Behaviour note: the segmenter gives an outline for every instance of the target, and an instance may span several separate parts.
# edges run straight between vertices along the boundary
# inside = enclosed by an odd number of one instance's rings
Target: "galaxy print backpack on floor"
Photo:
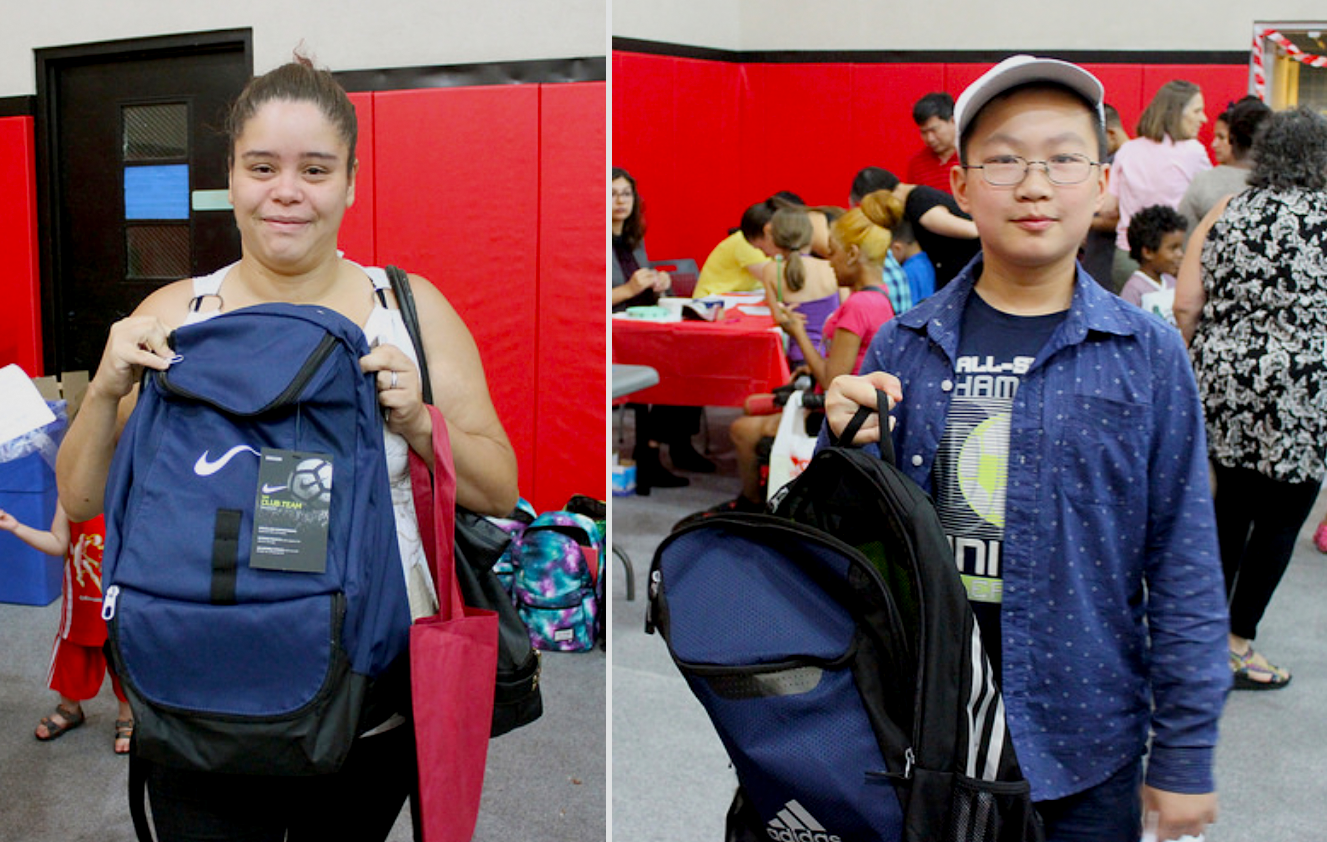
[[[586,516],[565,511],[543,513],[520,534],[513,546],[513,597],[519,612],[529,629],[532,644],[541,650],[575,652],[592,650],[599,634],[603,599],[602,555],[603,543],[595,522]]]
[[[727,842],[1037,842],[1042,833],[1006,727],[1004,707],[950,548],[929,497],[893,464],[892,445],[886,439],[884,458],[853,447],[827,447],[771,501],[771,514],[716,514],[680,528],[659,545],[651,569],[647,631],[659,630],[688,685],[707,711],[737,773],[740,788],[728,816]],[[848,443],[873,409],[860,412],[842,435]]]

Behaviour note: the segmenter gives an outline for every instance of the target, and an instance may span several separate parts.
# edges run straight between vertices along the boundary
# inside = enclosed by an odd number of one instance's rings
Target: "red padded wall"
[[[541,85],[539,172],[539,269],[536,374],[532,382],[526,381],[525,395],[535,403],[535,482],[532,501],[538,510],[561,508],[571,495],[579,493],[606,500],[606,311],[603,303],[606,262],[603,220],[607,218],[607,175],[601,155],[606,143],[606,84],[600,83]]]
[[[853,64],[852,83],[852,117],[847,156],[836,156],[830,161],[835,167],[835,191],[827,202],[846,207],[852,179],[865,166],[880,166],[902,177],[906,175],[907,161],[924,146],[911,117],[913,103],[922,93],[944,90],[944,69],[941,64]]]
[[[611,165],[626,169],[636,180],[647,224],[646,247],[652,259],[692,258],[702,263],[712,247],[737,223],[744,208],[738,178],[744,154],[738,143],[718,142],[723,138],[737,138],[740,124],[740,67],[729,63],[618,53],[613,56],[613,125]]]
[[[685,59],[677,61],[675,82],[677,122],[673,148],[674,169],[671,182],[661,185],[664,189],[656,193],[679,221],[677,234],[668,234],[664,225],[656,225],[653,213],[649,218],[651,232],[646,238],[650,255],[658,259],[691,258],[701,264],[710,251],[739,221],[744,205],[738,177],[743,167],[744,150],[740,145],[715,142],[718,138],[738,136],[740,123],[741,79],[738,67],[728,64]],[[704,96],[710,107],[699,109],[690,106],[697,96]],[[676,235],[676,243],[666,239]]]
[[[355,93],[348,95],[356,110],[359,129],[356,154],[359,164],[356,180],[354,203],[344,216],[338,239],[338,245],[347,258],[363,265],[377,265],[374,243],[374,146],[373,93]]]
[[[33,117],[20,116],[0,119],[0,252],[6,256],[6,270],[0,277],[0,298],[5,303],[0,309],[0,366],[16,363],[30,376],[44,375],[41,348],[38,247],[36,220],[34,126]]]
[[[851,136],[853,105],[852,94],[852,68],[845,64],[754,64],[747,67],[749,99],[743,105],[740,146],[748,152],[747,165],[742,168],[742,195],[743,207],[785,189],[795,192],[810,204],[844,203],[853,172],[836,179],[845,139]]]
[[[811,203],[846,204],[852,176],[865,165],[881,166],[904,176],[908,159],[924,147],[911,117],[912,103],[929,91],[946,91],[955,96],[992,65],[986,63],[788,64],[719,62],[619,52],[613,54],[613,162],[637,175],[651,228],[646,240],[651,256],[692,256],[701,262],[747,205],[779,189],[791,189]],[[1129,131],[1156,90],[1168,79],[1187,78],[1203,87],[1209,120],[1198,139],[1209,144],[1213,120],[1228,102],[1247,93],[1248,67],[1241,65],[1097,64],[1084,65],[1103,81],[1107,101],[1118,108]]]
[[[1128,133],[1132,136],[1134,126],[1145,105],[1142,95],[1143,66],[1134,64],[1108,65],[1107,64],[1083,65],[1100,79],[1105,89],[1105,101],[1115,107],[1120,114],[1122,123]]]
[[[376,256],[379,263],[395,263],[430,279],[447,297],[465,321],[479,346],[494,404],[517,453],[521,491],[528,497],[535,493],[534,450],[535,411],[534,390],[539,190],[539,88],[534,85],[380,92],[374,95]]]

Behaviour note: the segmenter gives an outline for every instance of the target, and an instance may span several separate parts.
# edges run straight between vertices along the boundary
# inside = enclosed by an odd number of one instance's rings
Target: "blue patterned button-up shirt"
[[[1012,410],[1003,559],[1002,687],[1010,732],[1036,801],[1060,798],[1096,785],[1144,753],[1149,732],[1153,738],[1146,781],[1157,788],[1186,794],[1213,791],[1212,769],[1217,723],[1231,679],[1226,652],[1227,615],[1209,486],[1203,420],[1190,363],[1178,331],[1097,286],[1080,268],[1070,310],[1021,381]],[[882,370],[901,378],[903,401],[893,410],[899,467],[927,491],[952,392],[961,316],[981,269],[980,257],[943,289],[879,329],[860,372]]]

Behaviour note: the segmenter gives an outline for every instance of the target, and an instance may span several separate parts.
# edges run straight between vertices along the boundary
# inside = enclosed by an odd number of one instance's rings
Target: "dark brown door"
[[[39,104],[39,196],[45,200],[42,217],[50,237],[42,242],[45,362],[48,371],[95,369],[111,323],[131,312],[140,300],[165,283],[216,269],[240,256],[239,236],[225,202],[227,146],[224,131],[227,108],[252,74],[249,32],[243,31],[47,50],[38,52]]]

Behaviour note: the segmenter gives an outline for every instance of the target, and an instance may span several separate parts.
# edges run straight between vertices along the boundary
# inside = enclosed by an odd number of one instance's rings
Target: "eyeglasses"
[[[1018,156],[997,156],[979,165],[963,165],[963,169],[980,169],[987,184],[994,186],[1014,186],[1022,183],[1031,167],[1038,166],[1042,168],[1051,182],[1057,185],[1070,185],[1082,183],[1090,177],[1092,167],[1101,165],[1082,154],[1068,153],[1053,156],[1046,161],[1030,161]]]
[[[620,199],[630,199],[634,198],[634,192],[630,190],[611,190],[611,198],[615,200]]]

